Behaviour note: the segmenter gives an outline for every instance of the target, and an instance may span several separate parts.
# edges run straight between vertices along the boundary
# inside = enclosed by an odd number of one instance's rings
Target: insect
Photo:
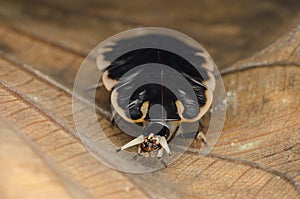
[[[124,120],[130,123],[134,123],[142,127],[142,131],[139,136],[127,143],[117,150],[118,152],[133,146],[138,145],[138,150],[137,155],[150,156],[154,156],[161,159],[165,150],[170,156],[171,152],[168,144],[175,136],[181,123],[187,123],[200,122],[201,117],[206,113],[211,105],[213,97],[212,93],[215,87],[215,79],[211,70],[203,65],[211,61],[201,53],[193,55],[198,59],[200,63],[197,68],[183,57],[177,54],[167,50],[155,48],[140,48],[128,52],[120,56],[109,64],[103,71],[102,80],[104,86],[111,94],[111,102],[114,113]],[[164,70],[160,65],[169,67],[174,70],[184,78],[192,89],[193,93],[188,92],[178,85],[170,89],[163,81],[167,79],[176,84],[176,77]],[[158,105],[163,111],[158,111],[155,118],[151,117],[150,109]],[[162,79],[161,83],[151,83],[151,79]],[[201,137],[205,142],[205,137],[199,130],[196,137]],[[196,100],[192,98],[192,94],[196,96]],[[143,68],[138,66],[144,65]],[[133,71],[128,74],[128,71]]]

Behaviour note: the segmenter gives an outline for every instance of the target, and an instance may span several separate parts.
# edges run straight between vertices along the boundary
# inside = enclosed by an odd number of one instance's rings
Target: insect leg
[[[138,153],[133,156],[132,159],[135,160],[140,156],[142,156],[141,151],[141,146],[139,146],[138,151]]]
[[[202,131],[201,131],[204,127],[204,126],[201,119],[199,121],[199,126],[198,131],[195,136],[195,139],[200,140],[201,140],[205,143],[203,144],[207,144],[207,140],[206,137]]]
[[[112,111],[112,115],[110,119],[111,123],[111,126],[112,128],[116,126],[116,124],[121,120],[115,116],[117,116],[115,111]]]
[[[163,164],[165,168],[167,168],[167,164],[166,163],[162,158],[163,152],[163,148],[162,148],[158,151],[157,155],[157,159]]]
[[[163,149],[162,147],[159,151],[158,149],[157,156],[155,156],[159,159],[161,159],[163,154]]]
[[[114,117],[112,117],[111,120],[111,127],[114,127],[116,124]]]
[[[201,119],[199,121],[199,128],[204,129],[205,126],[204,125]]]
[[[202,131],[198,131],[195,137],[195,139],[200,140],[201,140],[205,143],[203,144],[207,144],[207,140],[206,137]]]

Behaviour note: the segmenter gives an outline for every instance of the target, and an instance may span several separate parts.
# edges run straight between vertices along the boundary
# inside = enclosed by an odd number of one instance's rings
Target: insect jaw
[[[147,137],[146,137],[142,135],[127,143],[117,150],[117,152],[121,151],[136,145],[139,145],[138,153],[139,155],[143,155],[146,157],[150,156],[150,153],[154,152],[156,155],[156,157],[161,158],[163,150],[165,150],[169,156],[170,155],[171,155],[170,151],[166,138],[162,136],[157,136],[152,133]]]

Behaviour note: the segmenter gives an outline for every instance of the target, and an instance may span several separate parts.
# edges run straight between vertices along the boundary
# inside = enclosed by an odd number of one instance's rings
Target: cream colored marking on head
[[[138,119],[134,120],[131,120],[135,123],[144,122],[144,120],[148,112],[149,106],[149,101],[145,101],[145,103],[144,101],[140,109],[140,110],[142,113],[142,117]]]
[[[120,117],[129,122],[132,122],[130,118],[127,117],[125,111],[119,106],[117,101],[118,99],[118,92],[115,90],[113,90],[111,94],[111,103],[115,111]]]
[[[215,88],[216,84],[215,76],[213,75],[214,74],[208,71],[208,77],[209,79],[204,83],[206,83],[208,88],[210,91],[211,92],[213,92]]]
[[[148,139],[153,139],[154,138],[154,134],[153,133],[149,133],[151,134],[148,136]]]
[[[113,107],[116,112],[120,117],[128,122],[132,123],[136,123],[145,122],[145,120],[144,120],[147,114],[149,106],[149,101],[147,101],[143,102],[142,106],[141,106],[140,110],[142,113],[142,117],[138,119],[134,120],[131,120],[133,119],[127,117],[126,114],[125,110],[118,105],[118,94],[117,90],[113,90],[111,94],[111,103]]]
[[[182,120],[183,119],[184,119],[183,115],[184,107],[182,103],[180,102],[182,101],[176,100],[175,103],[177,110],[178,114]]]
[[[177,110],[177,112],[179,116],[181,119],[182,120],[186,119],[183,117],[183,115],[184,107],[182,103],[180,102],[182,101],[176,100],[175,103]]]
[[[108,71],[105,71],[102,76],[102,81],[105,87],[108,91],[112,91],[112,88],[119,82],[116,80],[112,79],[108,77],[109,73]]]
[[[195,117],[191,119],[187,119],[183,116],[183,112],[185,108],[184,107],[181,101],[177,100],[176,102],[175,100],[176,109],[177,107],[178,114],[180,117],[182,122],[195,122],[200,120],[203,115],[207,112],[212,102],[212,93],[207,89],[205,93],[206,97],[206,104],[202,107],[200,107],[199,112],[199,114]]]

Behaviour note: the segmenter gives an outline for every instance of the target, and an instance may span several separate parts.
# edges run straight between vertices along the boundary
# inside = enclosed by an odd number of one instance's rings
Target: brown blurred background
[[[300,22],[300,0],[255,0],[251,1],[241,0],[185,0],[145,1],[131,0],[127,1],[91,0],[75,0],[71,1],[49,0],[29,0],[23,1],[17,0],[1,1],[0,3],[0,22],[7,25],[28,33],[40,39],[50,41],[55,45],[59,45],[85,56],[89,51],[101,41],[112,35],[130,28],[145,26],[159,26],[178,30],[194,38],[206,48],[220,68],[226,67],[238,60],[249,56],[256,51],[265,47],[277,38]],[[0,44],[0,50],[5,51],[5,47]]]

